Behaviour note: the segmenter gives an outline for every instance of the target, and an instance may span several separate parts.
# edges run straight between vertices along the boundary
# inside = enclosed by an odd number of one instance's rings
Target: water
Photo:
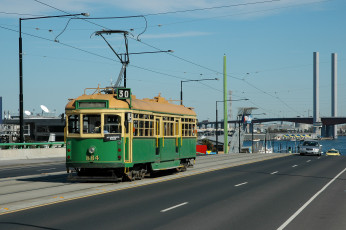
[[[332,148],[336,149],[340,151],[341,155],[346,155],[346,136],[339,136],[337,139],[333,140],[320,140],[320,144],[322,145],[322,150],[324,154],[327,151]],[[274,152],[280,152],[280,146],[281,148],[281,152],[288,152],[287,150],[290,146],[293,151],[293,152],[297,152],[297,148],[299,144],[299,141],[289,141],[283,140],[281,141],[267,141],[267,147],[274,147]],[[244,141],[244,147],[249,147],[253,146],[251,141]],[[264,145],[264,141],[261,141],[257,144],[261,144]]]

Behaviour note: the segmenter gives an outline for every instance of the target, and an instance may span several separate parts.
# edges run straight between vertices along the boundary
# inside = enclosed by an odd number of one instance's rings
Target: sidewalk
[[[0,160],[0,168],[9,167],[15,167],[23,165],[31,164],[32,165],[48,163],[61,163],[65,162],[65,157],[52,157],[50,158],[45,158],[27,159],[8,160]]]

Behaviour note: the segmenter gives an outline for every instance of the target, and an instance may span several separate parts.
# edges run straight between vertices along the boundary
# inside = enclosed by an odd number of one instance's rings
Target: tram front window
[[[83,115],[83,133],[101,133],[101,115]]]
[[[80,132],[79,119],[79,115],[72,115],[68,116],[68,132],[70,133],[79,134]]]
[[[117,115],[105,115],[104,118],[104,132],[105,134],[110,133],[120,133],[122,132],[121,128],[121,117]]]

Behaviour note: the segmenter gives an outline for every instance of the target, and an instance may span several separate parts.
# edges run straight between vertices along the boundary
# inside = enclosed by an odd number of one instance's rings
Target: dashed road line
[[[274,171],[276,172],[272,172],[271,175],[277,174],[279,171]]]
[[[184,202],[184,203],[179,204],[166,209],[159,211],[163,213],[164,212],[169,211],[173,209],[177,208],[184,205],[188,204],[188,202]]]
[[[308,160],[306,161],[307,163],[311,161],[312,160]]]
[[[249,182],[245,182],[235,185],[235,187],[241,186],[247,184]]]
[[[298,166],[299,165],[294,165],[292,166],[293,168]]]

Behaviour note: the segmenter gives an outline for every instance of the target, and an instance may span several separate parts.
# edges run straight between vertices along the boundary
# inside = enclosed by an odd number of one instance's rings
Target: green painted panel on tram
[[[180,152],[180,157],[183,158],[192,157],[196,156],[196,138],[183,138],[182,147],[181,145]]]
[[[178,158],[180,153],[176,152],[176,138],[165,138],[164,140],[164,144],[161,144],[160,147],[160,157],[161,161],[173,160]],[[163,140],[160,141],[163,142]]]
[[[122,141],[112,141],[106,142],[102,139],[84,139],[75,138],[67,140],[67,149],[71,149],[71,153],[67,152],[67,155],[71,155],[70,161],[77,162],[89,162],[93,161],[94,163],[101,162],[109,161],[113,162],[116,161],[118,162],[123,161],[123,149]],[[90,147],[95,147],[95,151],[92,155],[88,151]],[[118,158],[119,154],[121,157],[120,161]]]
[[[154,138],[134,138],[133,141],[133,162],[139,163],[142,162],[154,162],[156,158],[156,139]]]

